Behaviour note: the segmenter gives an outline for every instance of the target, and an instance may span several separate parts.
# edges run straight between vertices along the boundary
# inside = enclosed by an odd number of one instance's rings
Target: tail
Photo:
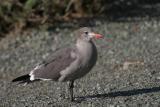
[[[30,80],[30,75],[28,74],[24,75],[23,75],[12,80],[12,82],[27,83],[33,82]]]

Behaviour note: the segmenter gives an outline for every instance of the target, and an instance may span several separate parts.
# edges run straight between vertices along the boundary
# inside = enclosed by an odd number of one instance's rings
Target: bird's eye
[[[83,32],[87,35],[88,35],[88,32],[87,31]]]

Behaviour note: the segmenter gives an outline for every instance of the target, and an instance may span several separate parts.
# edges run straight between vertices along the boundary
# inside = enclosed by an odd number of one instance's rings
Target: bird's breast
[[[79,48],[79,52],[80,56],[79,54],[79,59],[81,63],[80,62],[81,65],[80,66],[81,68],[79,72],[81,72],[82,74],[82,72],[86,73],[90,71],[91,69],[95,64],[97,60],[97,50],[95,45],[93,44],[95,43],[90,42],[92,43],[89,43],[81,45],[82,47]]]
[[[69,69],[65,69],[65,73],[63,72],[62,71],[63,76],[61,77],[64,77],[63,81],[70,80],[74,80],[80,78],[86,74],[92,69],[95,64],[97,60],[97,50],[94,44],[92,43],[85,43],[81,42],[81,43],[77,45],[77,52],[75,54],[77,57],[76,61],[74,61],[70,67],[67,68]]]

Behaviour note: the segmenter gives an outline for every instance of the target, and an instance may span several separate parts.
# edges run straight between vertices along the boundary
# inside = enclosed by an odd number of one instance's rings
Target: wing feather
[[[60,76],[60,72],[69,66],[76,59],[76,56],[72,57],[74,56],[70,54],[77,51],[74,50],[76,49],[70,48],[66,48],[61,50],[55,55],[55,58],[50,58],[49,60],[42,62],[44,63],[38,66],[40,67],[35,68],[32,72],[31,70],[30,76],[33,77],[35,78],[33,79],[47,79],[58,80],[59,77],[60,79],[61,74]]]

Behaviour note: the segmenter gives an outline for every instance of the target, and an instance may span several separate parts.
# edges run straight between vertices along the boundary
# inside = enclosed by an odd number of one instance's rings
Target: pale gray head
[[[78,34],[78,38],[83,40],[86,41],[90,41],[94,38],[98,39],[103,37],[102,36],[102,35],[92,32],[92,30],[91,29],[87,27],[82,27],[84,28],[81,28],[75,32]]]

